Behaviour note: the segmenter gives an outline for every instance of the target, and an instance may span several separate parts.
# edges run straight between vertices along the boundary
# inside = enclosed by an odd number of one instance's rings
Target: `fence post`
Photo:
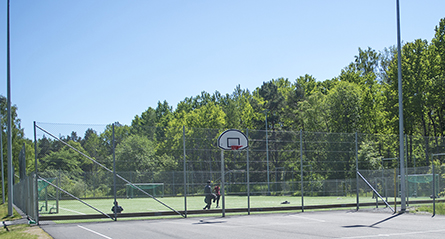
[[[356,206],[356,210],[359,210],[359,181],[358,170],[359,172],[358,163],[358,135],[356,131],[355,133],[355,141],[356,165],[356,201],[357,205]]]
[[[187,218],[187,179],[186,162],[186,151],[185,134],[185,126],[183,126],[183,158],[184,156],[183,163],[183,168],[184,174],[183,172],[184,178],[184,217]]]
[[[117,209],[116,192],[116,172],[115,155],[115,123],[113,123],[112,126],[112,137],[113,157],[113,183],[114,193],[113,191],[114,197],[114,221],[117,221]]]
[[[39,225],[38,206],[38,164],[37,157],[38,159],[37,148],[36,129],[36,123],[34,120],[33,124],[34,128],[34,142],[35,160],[35,183],[34,187],[35,191],[35,195],[33,194],[32,194],[34,201],[35,199],[35,204],[34,213],[35,217],[34,219],[37,225]],[[3,163],[2,166],[3,168]]]
[[[396,202],[397,194],[397,172],[395,167],[394,170],[394,208],[395,212],[394,213],[398,212],[397,211],[397,200]]]
[[[301,202],[302,212],[304,212],[304,190],[303,185],[304,187],[303,178],[303,150],[302,135],[302,131],[300,128],[300,170],[301,186]]]
[[[444,156],[445,154],[445,153],[438,153],[436,154],[432,154],[432,170],[433,182],[432,180],[433,184],[433,216],[435,216],[435,203],[436,193],[435,189],[436,185],[435,178],[435,171],[434,160],[434,156]],[[440,176],[439,179],[440,181]]]
[[[432,161],[432,171],[433,181],[432,179],[433,185],[433,196],[432,194],[433,198],[433,214],[432,216],[434,217],[436,213],[435,204],[436,193],[435,188],[435,171],[434,158]]]

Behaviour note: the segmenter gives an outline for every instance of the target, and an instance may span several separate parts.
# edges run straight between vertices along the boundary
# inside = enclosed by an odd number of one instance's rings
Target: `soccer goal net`
[[[127,182],[126,187],[126,197],[128,198],[143,197],[149,197],[138,189],[144,190],[147,193],[151,194],[151,195],[156,197],[161,196],[159,197],[164,197],[164,183],[140,183],[128,184]]]
[[[38,181],[38,191],[39,213],[42,214],[49,214],[58,213],[59,211],[59,191],[53,187],[48,187],[49,185],[50,184],[45,181],[40,179]],[[55,183],[57,182],[57,178],[46,178],[47,181],[51,183]]]
[[[433,174],[411,174],[405,176],[406,183],[407,195],[408,195],[412,197],[429,197],[432,195],[433,183]],[[439,191],[439,174],[435,174],[434,177],[436,195]],[[400,174],[399,176],[399,182],[400,182]],[[399,183],[399,187],[400,187],[400,183]]]

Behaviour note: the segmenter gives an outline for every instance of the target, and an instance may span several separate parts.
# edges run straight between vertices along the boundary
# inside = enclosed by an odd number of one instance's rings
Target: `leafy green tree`
[[[432,64],[430,54],[431,54],[430,47],[427,41],[418,39],[412,43],[407,43],[403,46],[402,57],[402,84],[405,134],[413,135],[414,134],[420,134],[426,136],[431,136],[431,131],[429,124],[428,115],[431,110],[432,103],[428,104],[428,99],[433,97],[430,85],[435,81],[435,77],[432,73],[434,72],[434,65]],[[393,133],[398,132],[398,87],[397,60],[393,61],[388,70],[388,83],[385,87],[386,101],[386,108],[389,114],[389,120]]]
[[[106,126],[106,128],[102,134],[101,132],[100,138],[104,148],[108,150],[106,155],[111,155],[113,151],[113,124],[110,124]],[[118,123],[115,123],[114,131],[115,131],[114,135],[115,141],[115,146],[116,146],[121,143],[124,139],[130,135],[130,127],[126,125],[122,125]]]
[[[33,170],[34,166],[34,150],[32,150],[32,142],[24,138],[24,131],[21,127],[21,121],[18,117],[18,110],[17,106],[13,105],[11,107],[11,123],[12,135],[11,133],[12,141],[12,156],[14,171],[18,173],[19,167],[19,155],[22,148],[25,143],[26,158],[27,162],[26,162],[28,170]],[[2,130],[2,138],[3,148],[3,152],[4,164],[4,169],[8,169],[7,150],[7,100],[5,96],[0,95],[0,130]]]
[[[276,81],[272,80],[268,82],[263,82],[262,86],[256,89],[253,93],[254,97],[253,98],[252,105],[258,114],[267,114],[267,124],[268,129],[273,130],[279,129],[282,125],[281,117],[280,113],[284,106],[284,101],[285,99],[282,93],[279,90]],[[263,116],[262,119],[255,122],[257,128],[263,128],[264,122],[265,120]]]
[[[298,130],[300,129],[304,130],[308,130],[308,128],[313,128],[316,125],[310,124],[312,126],[308,127],[304,124],[313,120],[317,121],[317,119],[310,117],[314,116],[313,111],[308,113],[308,110],[312,110],[309,106],[316,102],[309,102],[309,98],[316,99],[321,93],[315,78],[307,74],[298,78],[297,78],[292,87],[292,90],[287,93],[285,97],[284,122],[290,129]],[[316,94],[318,96],[311,97]]]
[[[306,100],[299,102],[300,114],[302,127],[300,128],[304,131],[310,131],[315,132],[319,131],[326,132],[330,132],[329,110],[327,106],[326,99],[328,97],[320,92],[316,92],[308,97]]]
[[[132,134],[136,134],[148,136],[153,136],[154,133],[153,128],[157,126],[158,120],[156,110],[151,107],[148,108],[148,109],[141,114],[141,116],[136,115],[132,122],[130,130],[131,135]]]
[[[437,63],[439,70],[438,74],[445,75],[445,18],[443,18],[439,21],[439,25],[435,27],[435,35],[433,39],[432,38],[432,43],[434,47],[434,52],[436,56],[438,59]]]
[[[239,94],[235,95],[235,99],[240,112],[239,117],[239,126],[236,128],[243,129],[253,129],[254,127],[254,119],[256,116],[255,111],[252,105],[251,104],[252,100],[252,96],[248,90],[243,90],[241,94]]]
[[[383,95],[382,86],[374,79],[374,84],[362,85],[360,106],[361,108],[360,116],[360,120],[358,130],[363,133],[376,134],[381,133],[385,133],[385,125],[387,121],[385,118],[384,109],[384,99]],[[372,77],[370,74],[364,77]]]
[[[439,25],[435,27],[435,35],[432,41],[432,45],[431,58],[430,62],[432,62],[433,66],[432,70],[433,76],[430,88],[431,93],[429,98],[427,100],[428,105],[431,110],[428,115],[432,124],[435,136],[439,136],[444,137],[445,135],[445,69],[445,18],[440,20]]]
[[[346,133],[351,133],[356,132],[359,128],[360,118],[360,114],[361,110],[360,105],[361,97],[359,88],[355,85],[351,83],[345,82],[340,82],[335,88],[331,90],[327,96],[327,107],[329,112],[330,122],[330,126],[331,132]]]
[[[77,132],[73,131],[72,131],[71,135],[67,136],[66,141],[70,141],[70,140],[75,142],[79,142],[81,141],[81,137],[77,136]]]
[[[200,93],[202,94],[195,97],[186,97],[183,101],[179,102],[175,111],[175,113],[179,113],[183,112],[187,113],[199,108],[207,104],[208,103],[217,101],[216,100],[216,98],[211,96],[210,94],[204,91]]]
[[[51,142],[44,134],[42,138],[38,140],[38,154],[37,156],[39,159],[44,157],[50,153],[51,151]]]
[[[256,117],[253,120],[256,129],[263,129],[267,126],[267,145],[270,150],[269,154],[270,168],[273,171],[282,165],[286,152],[280,151],[281,149],[285,150],[288,148],[282,148],[279,143],[281,136],[277,131],[279,130],[288,129],[292,126],[291,119],[291,113],[287,114],[290,109],[288,104],[285,103],[288,96],[295,92],[293,83],[292,85],[288,79],[281,78],[267,82],[263,82],[262,86],[253,92],[252,105],[256,113]],[[266,147],[266,130],[263,134],[264,140],[264,146],[260,147]],[[258,164],[257,167],[266,167],[264,163],[264,165]],[[266,158],[262,158],[262,162],[266,162]],[[265,126],[266,118],[267,116],[267,123]],[[267,157],[265,153],[262,157]],[[260,134],[262,132],[256,132]]]
[[[224,95],[222,95],[218,92],[217,91],[215,95],[217,100],[216,105],[220,106],[223,111],[224,111],[225,115],[225,127],[230,128],[237,128],[239,127],[240,119],[240,110],[238,106],[238,102],[232,97],[228,94]]]
[[[162,102],[164,103],[158,102],[158,105],[155,111],[156,113],[157,122],[157,126],[164,127],[168,126],[168,122],[172,119],[173,115],[172,113],[173,111],[171,105],[170,107],[167,101]]]
[[[394,46],[392,46],[388,48],[384,48],[384,49],[380,54],[380,64],[379,62],[380,67],[378,75],[381,84],[385,84],[388,83],[388,69],[390,65],[394,60],[396,56],[397,52],[397,48]]]
[[[130,129],[130,134],[136,134],[148,137],[152,140],[155,140],[155,138],[161,138],[165,136],[165,127],[167,127],[169,122],[173,117],[172,107],[168,105],[167,101],[162,102],[164,103],[159,102],[156,110],[150,107],[144,112],[140,116],[136,115],[132,122]]]
[[[221,107],[212,102],[206,105],[205,105],[200,108],[193,111],[186,115],[185,120],[185,126],[196,128],[224,128],[225,124],[225,114]]]
[[[178,164],[183,161],[183,126],[186,127],[185,138],[186,136],[186,148],[197,147],[207,149],[213,146],[216,141],[219,131],[225,127],[226,123],[226,115],[222,108],[214,102],[211,102],[199,108],[189,112],[183,111],[178,112],[178,108],[174,113],[174,118],[169,123],[169,127],[166,128],[165,137],[162,141],[158,141],[159,145],[158,152],[164,152],[174,158]],[[201,170],[202,162],[206,160],[205,156],[199,155],[193,157],[195,161],[189,164],[191,168],[198,168]],[[191,155],[191,151],[187,155]]]
[[[363,133],[377,133],[382,131],[384,123],[383,106],[382,87],[378,78],[381,69],[379,65],[382,62],[381,57],[383,55],[368,47],[367,51],[359,48],[359,52],[358,56],[355,56],[355,62],[351,64],[343,70],[338,78],[340,81],[352,83],[359,87],[361,96],[360,107],[361,110],[357,130]]]
[[[237,85],[234,90],[232,94],[221,95],[218,91],[212,96],[216,101],[215,103],[222,108],[226,116],[225,121],[226,122],[224,127],[227,128],[242,129],[251,128],[252,122],[252,117],[254,117],[254,111],[250,103],[252,97],[249,91],[241,89],[240,85]]]
[[[430,97],[429,86],[432,80],[432,75],[430,75],[431,69],[431,65],[428,59],[429,47],[427,40],[417,40],[412,43],[407,43],[404,47],[404,55],[401,56],[404,58],[403,66],[405,74],[403,76],[403,84],[405,85],[403,94],[404,96],[404,118],[406,117],[405,133],[410,135],[417,134],[422,130],[422,135],[427,136],[432,135],[428,126],[428,120],[427,115],[430,110],[426,104],[428,98]]]
[[[376,74],[376,76],[379,69],[379,64],[381,61],[381,54],[377,52],[369,47],[368,48],[367,50],[362,50],[360,47],[358,56],[355,56],[355,66],[359,72],[360,71],[361,71],[363,75],[372,74]]]
[[[137,135],[131,135],[124,139],[116,148],[115,156],[116,158],[116,171],[136,171],[140,172],[147,171],[157,171],[170,170],[175,167],[175,162],[169,157],[165,155],[160,157],[156,155],[156,143],[144,137]]]
[[[52,152],[43,158],[39,160],[40,165],[39,166],[39,171],[45,171],[58,170],[67,171],[79,174],[87,171],[91,171],[92,161],[65,145],[60,151]],[[80,143],[72,141],[69,141],[68,144],[87,155],[89,154],[81,147]]]
[[[92,158],[99,163],[103,164],[107,164],[107,158],[109,150],[105,147],[100,137],[95,130],[91,129],[87,129],[84,137],[80,142],[82,147],[88,154]],[[99,165],[93,164],[92,167],[92,171],[95,172],[102,169]],[[107,165],[110,166],[110,164]]]
[[[97,157],[100,152],[100,148],[101,144],[99,136],[95,130],[91,129],[87,129],[84,137],[81,141],[81,145],[88,153],[90,155],[94,157]]]
[[[30,175],[30,173],[35,171],[35,157],[34,142],[29,139],[24,138],[22,141],[24,146],[26,159],[26,174],[29,175]]]
[[[382,164],[382,158],[383,158],[376,148],[375,147],[373,142],[367,142],[365,141],[361,143],[361,144],[358,151],[358,160],[360,163],[360,167],[366,169],[372,170],[376,170],[380,168]],[[350,167],[353,168],[355,167]]]

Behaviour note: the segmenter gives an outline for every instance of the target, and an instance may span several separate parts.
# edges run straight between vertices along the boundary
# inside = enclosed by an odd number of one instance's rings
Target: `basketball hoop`
[[[217,144],[220,149],[225,150],[243,150],[247,148],[248,148],[248,139],[246,135],[240,131],[235,129],[231,129],[223,132],[218,138]]]

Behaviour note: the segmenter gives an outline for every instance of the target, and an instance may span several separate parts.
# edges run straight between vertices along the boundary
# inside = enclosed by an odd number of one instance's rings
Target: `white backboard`
[[[218,138],[218,147],[224,150],[232,150],[232,146],[241,146],[236,150],[242,150],[247,148],[248,146],[248,139],[245,134],[238,130],[234,129],[230,129],[223,132]]]

